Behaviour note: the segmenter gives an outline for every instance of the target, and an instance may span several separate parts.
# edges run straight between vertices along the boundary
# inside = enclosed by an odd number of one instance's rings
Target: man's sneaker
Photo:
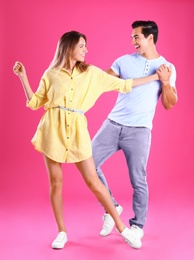
[[[138,236],[139,239],[142,239],[144,235],[143,229],[139,227],[136,225],[132,225],[131,228],[130,228],[133,233],[137,235],[135,236]]]
[[[114,227],[115,223],[113,219],[110,215],[111,214],[107,214],[105,213],[103,217],[103,220],[104,222],[102,230],[100,231],[100,235],[102,236],[106,236],[110,234],[112,231]],[[123,207],[119,205],[116,208],[117,211],[119,215],[122,213],[123,209]]]
[[[136,249],[137,249],[141,248],[142,244],[141,239],[133,232],[129,228],[125,227],[125,229],[120,233],[125,240],[125,242],[126,242],[132,247]]]
[[[62,249],[67,241],[67,236],[66,232],[62,231],[60,232],[59,232],[56,238],[52,243],[52,248],[55,249]]]

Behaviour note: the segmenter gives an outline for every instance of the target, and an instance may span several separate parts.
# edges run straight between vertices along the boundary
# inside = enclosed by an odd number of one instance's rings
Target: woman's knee
[[[100,182],[99,178],[92,178],[87,181],[87,185],[92,192],[95,193],[101,193],[102,189],[102,185],[104,185]]]
[[[63,184],[63,183],[62,179],[52,179],[50,182],[50,188],[52,193],[58,193],[62,192]]]

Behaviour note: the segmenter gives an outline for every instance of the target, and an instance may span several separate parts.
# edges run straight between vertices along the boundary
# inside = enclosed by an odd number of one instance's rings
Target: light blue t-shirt
[[[108,116],[108,118],[120,124],[127,126],[146,127],[152,130],[152,121],[154,116],[157,103],[159,98],[162,91],[161,84],[159,80],[136,87],[134,87],[131,92],[125,94],[119,93],[116,103],[112,110]],[[150,75],[155,73],[158,68],[161,64],[172,65],[172,74],[170,80],[171,86],[175,87],[176,75],[176,71],[174,65],[168,62],[165,58],[161,56],[158,59],[148,60],[138,54],[134,53],[125,55],[119,58],[112,64],[111,68],[119,77],[123,79],[134,78],[139,78]]]

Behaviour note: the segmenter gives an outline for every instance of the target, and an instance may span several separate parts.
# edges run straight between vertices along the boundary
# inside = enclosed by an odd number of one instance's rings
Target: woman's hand
[[[169,83],[170,81],[170,77],[172,72],[171,67],[172,66],[168,67],[167,65],[163,64],[157,69],[156,73],[157,72],[159,80],[163,83]]]
[[[13,71],[17,76],[21,77],[25,75],[26,75],[26,71],[24,66],[21,62],[17,61],[13,67]]]
[[[33,94],[33,92],[29,83],[25,68],[21,62],[17,61],[13,67],[13,72],[18,76],[19,76],[20,79],[24,89],[25,94],[28,100],[30,100],[32,98]]]

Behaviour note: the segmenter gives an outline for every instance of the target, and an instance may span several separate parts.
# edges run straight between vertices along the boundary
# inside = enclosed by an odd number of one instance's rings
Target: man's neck
[[[151,60],[159,58],[160,56],[157,51],[155,47],[154,45],[154,47],[150,49],[146,52],[143,54],[142,55],[143,57],[149,60]]]

